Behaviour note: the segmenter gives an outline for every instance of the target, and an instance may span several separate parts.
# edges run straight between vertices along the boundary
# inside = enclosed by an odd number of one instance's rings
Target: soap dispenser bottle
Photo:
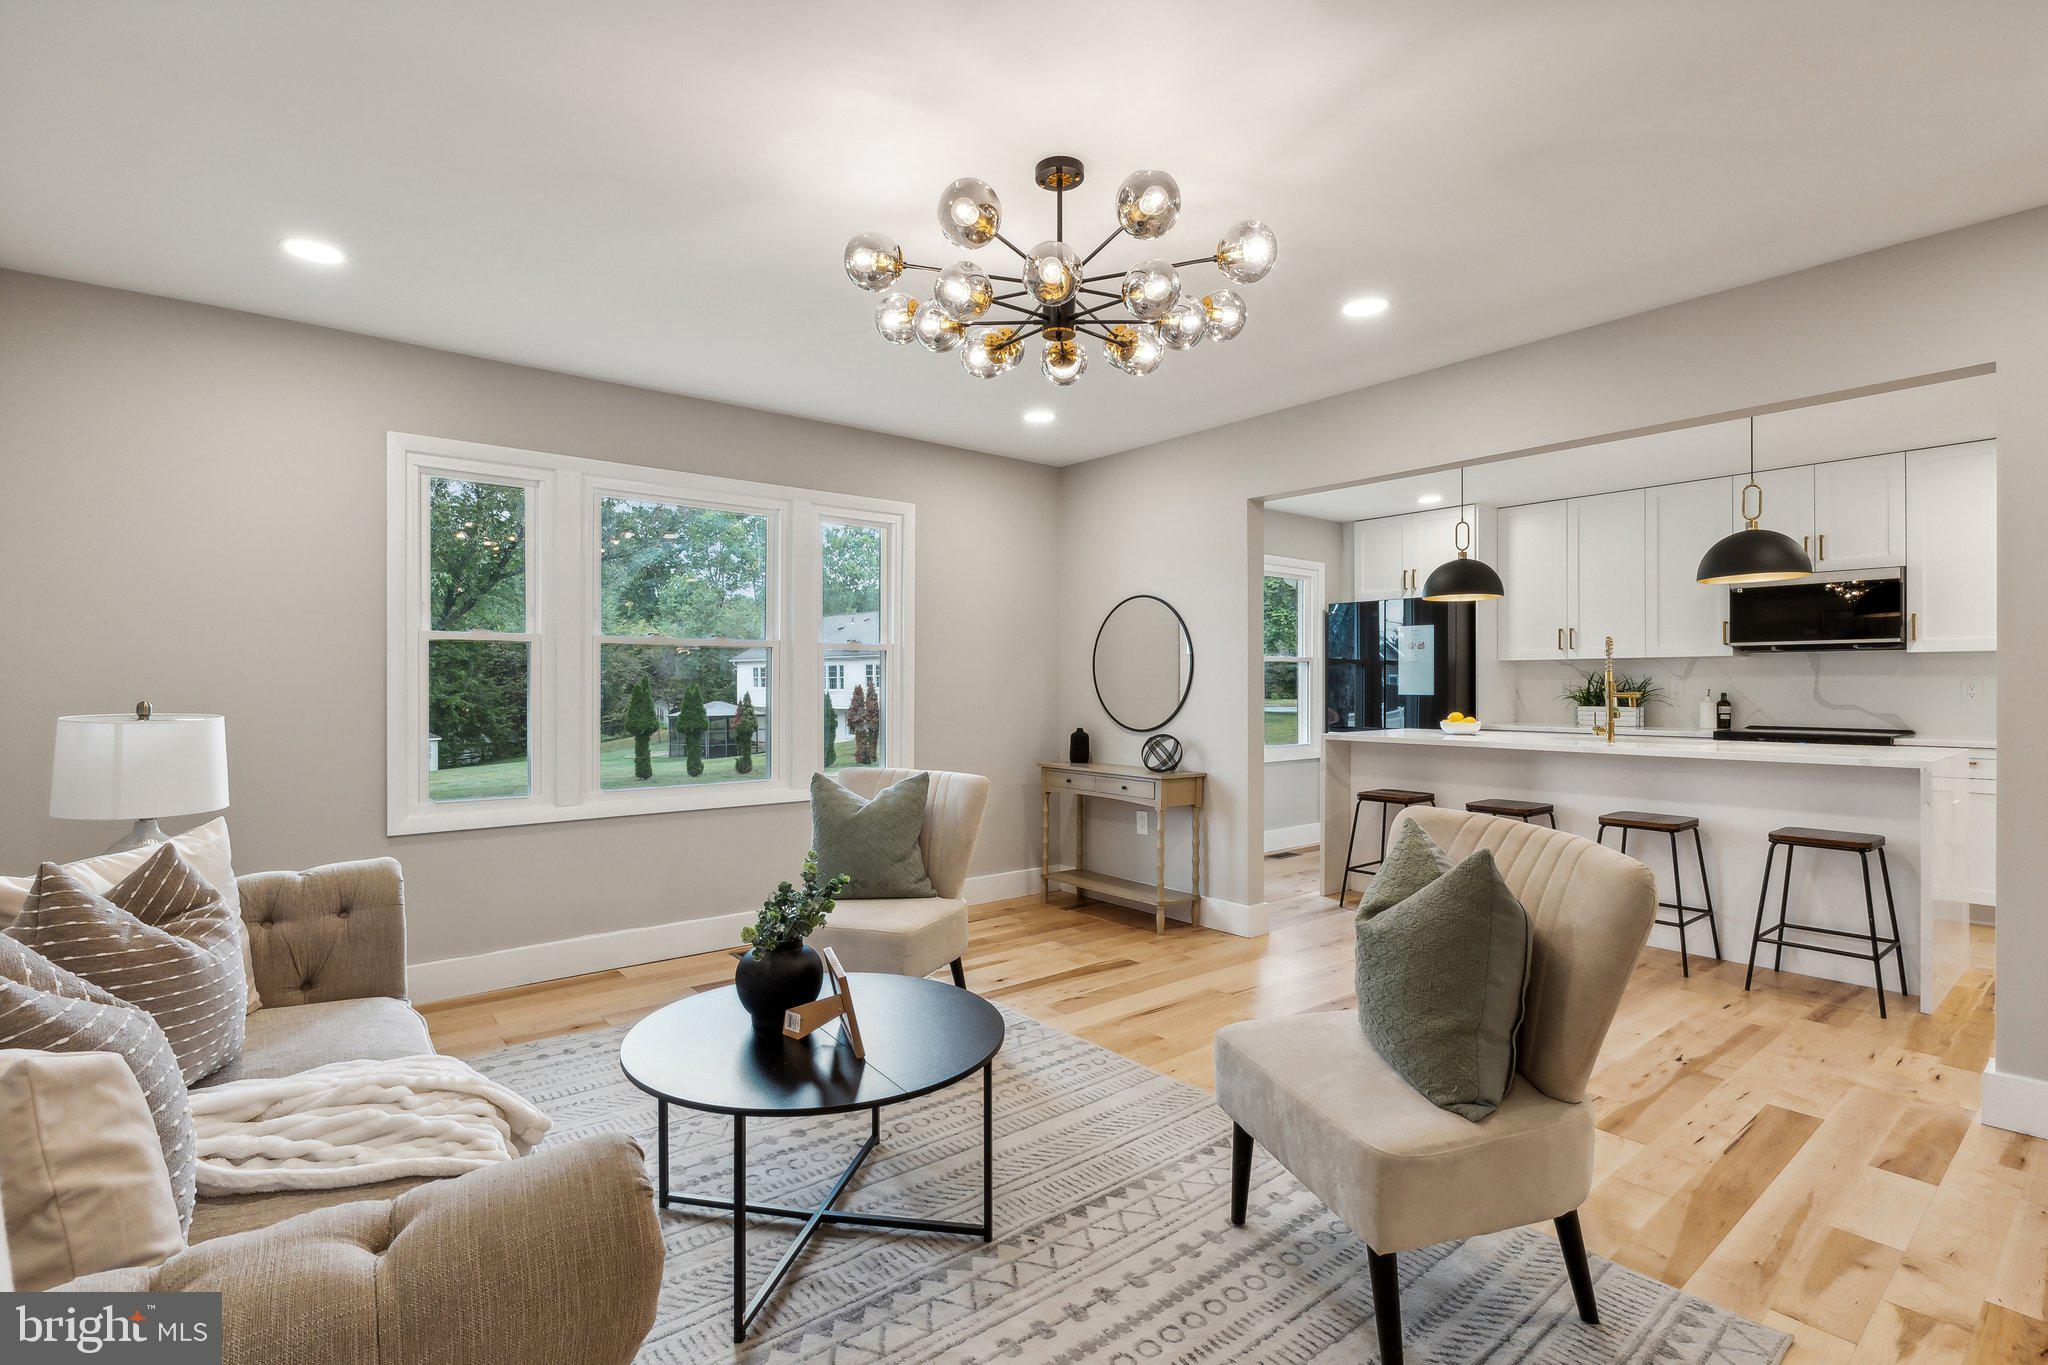
[[[1726,692],[1722,692],[1717,705],[1717,728],[1724,729],[1733,729],[1733,707]]]
[[[1712,690],[1708,689],[1703,695],[1698,711],[1698,725],[1700,729],[1710,731],[1718,727],[1718,715]]]

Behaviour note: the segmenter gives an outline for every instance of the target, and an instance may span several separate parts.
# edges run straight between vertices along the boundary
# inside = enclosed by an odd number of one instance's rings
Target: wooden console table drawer
[[[1160,774],[1122,764],[1041,764],[1042,806],[1042,893],[1049,902],[1053,884],[1072,887],[1077,893],[1094,892],[1153,905],[1156,932],[1163,932],[1167,907],[1187,903],[1191,923],[1198,923],[1200,907],[1202,812],[1206,791],[1206,773],[1180,771]],[[1083,853],[1084,806],[1090,796],[1152,810],[1156,817],[1156,877],[1152,885],[1085,869]],[[1185,891],[1169,887],[1166,873],[1165,814],[1172,809],[1188,809],[1192,832],[1191,884]],[[1071,867],[1053,867],[1051,852],[1052,796],[1061,791],[1076,798],[1076,842]]]

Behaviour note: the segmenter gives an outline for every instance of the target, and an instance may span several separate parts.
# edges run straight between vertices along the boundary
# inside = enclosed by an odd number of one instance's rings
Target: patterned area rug
[[[1355,1362],[1377,1357],[1364,1247],[1287,1172],[1260,1153],[1244,1230],[1228,1225],[1229,1124],[1209,1094],[1006,1009],[1009,1034],[996,1062],[995,1239],[824,1228],[742,1348],[730,1343],[730,1226],[723,1215],[664,1214],[668,1262],[657,1323],[638,1359],[646,1365],[707,1362],[1010,1362],[1111,1365],[1133,1362]],[[1776,1365],[1790,1338],[1595,1257],[1602,1326],[1580,1323],[1556,1243],[1546,1227],[1473,1239],[1400,1256],[1407,1356],[1414,1362],[1717,1362]],[[883,1141],[841,1202],[843,1207],[969,1222],[980,1216],[980,1085],[970,1081],[884,1112]],[[478,1060],[478,1068],[528,1096],[556,1121],[550,1142],[606,1131],[628,1131],[653,1152],[653,1102],[623,1079],[616,1061],[622,1030],[604,1030],[517,1046]],[[815,1203],[866,1135],[866,1116],[749,1123],[750,1198],[786,1204]],[[730,1121],[672,1109],[673,1189],[729,1197]],[[762,1283],[796,1225],[759,1219],[749,1224],[749,1285]]]

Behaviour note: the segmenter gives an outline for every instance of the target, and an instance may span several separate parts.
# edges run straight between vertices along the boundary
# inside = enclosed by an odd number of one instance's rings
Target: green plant
[[[647,680],[643,679],[633,685],[625,719],[625,728],[634,741],[634,769],[636,778],[643,781],[651,780],[654,774],[650,743],[660,724],[654,709],[651,689]]]
[[[701,776],[704,770],[704,744],[708,721],[702,691],[693,681],[685,689],[682,700],[679,726],[684,738],[687,774],[692,778]]]
[[[828,691],[824,696],[824,740],[823,767],[832,767],[836,763],[838,735],[838,714]]]
[[[1566,686],[1561,694],[1562,698],[1580,707],[1603,707],[1606,699],[1604,672],[1588,672],[1580,682]],[[1640,693],[1636,704],[1647,707],[1651,702],[1663,698],[1663,689],[1648,675],[1634,676],[1617,670],[1615,677],[1615,688],[1618,706],[1625,704],[1618,695],[1625,692]]]
[[[764,902],[754,924],[742,928],[741,937],[758,955],[801,944],[825,919],[836,906],[836,897],[852,884],[851,877],[843,874],[821,882],[816,852],[807,853],[803,864],[800,888],[787,881],[781,882],[773,895]]]
[[[743,694],[735,717],[733,733],[736,746],[735,773],[748,774],[753,771],[753,742],[757,727],[757,718],[750,694]]]

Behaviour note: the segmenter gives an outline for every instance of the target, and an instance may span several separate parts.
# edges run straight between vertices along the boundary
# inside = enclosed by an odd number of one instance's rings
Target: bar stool
[[[1340,884],[1339,907],[1343,906],[1348,889],[1348,879],[1353,873],[1374,875],[1385,859],[1392,811],[1418,805],[1435,805],[1434,792],[1388,788],[1363,790],[1357,793],[1354,809],[1354,816],[1346,851],[1347,861],[1354,851],[1360,810],[1368,802],[1377,802],[1382,806],[1381,836],[1379,858],[1366,862],[1346,865]]]
[[[1557,829],[1553,803],[1504,798],[1485,798],[1467,802],[1465,808],[1469,812],[1488,814],[1504,818],[1517,819],[1530,824],[1538,816],[1546,817],[1551,828]]]
[[[1721,953],[1700,832],[1700,822],[1696,817],[1627,810],[1600,815],[1598,841],[1603,844],[1608,828],[1617,828],[1622,831],[1620,852],[1627,854],[1629,832],[1665,833],[1670,841],[1674,902],[1658,902],[1660,908],[1669,908],[1677,912],[1674,920],[1656,920],[1657,924],[1678,929],[1680,941],[1682,974],[1690,978],[1687,926],[1704,918],[1709,926],[1715,959],[1719,961]],[[1704,907],[1691,907],[1683,903],[1678,834],[1689,830],[1693,836],[1705,903]]]
[[[1768,833],[1769,848],[1745,983],[1745,992],[1751,987],[1758,943],[1775,944],[1774,970],[1781,970],[1787,931],[1800,931],[1869,941],[1868,953],[1793,941],[1789,946],[1809,951],[1870,961],[1874,969],[1881,1019],[1886,1016],[1881,960],[1888,953],[1896,954],[1901,996],[1909,995],[1892,886],[1890,882],[1883,835],[1802,827],[1783,827]],[[1787,918],[1791,869],[1796,848],[1855,852],[1860,856],[1866,904],[1867,933],[1789,923]],[[1787,859],[1783,875],[1779,922],[1767,929],[1763,922],[1772,866],[1778,846],[1786,847]],[[1873,851],[1877,854],[1887,900],[1892,937],[1878,937],[1868,858]]]

